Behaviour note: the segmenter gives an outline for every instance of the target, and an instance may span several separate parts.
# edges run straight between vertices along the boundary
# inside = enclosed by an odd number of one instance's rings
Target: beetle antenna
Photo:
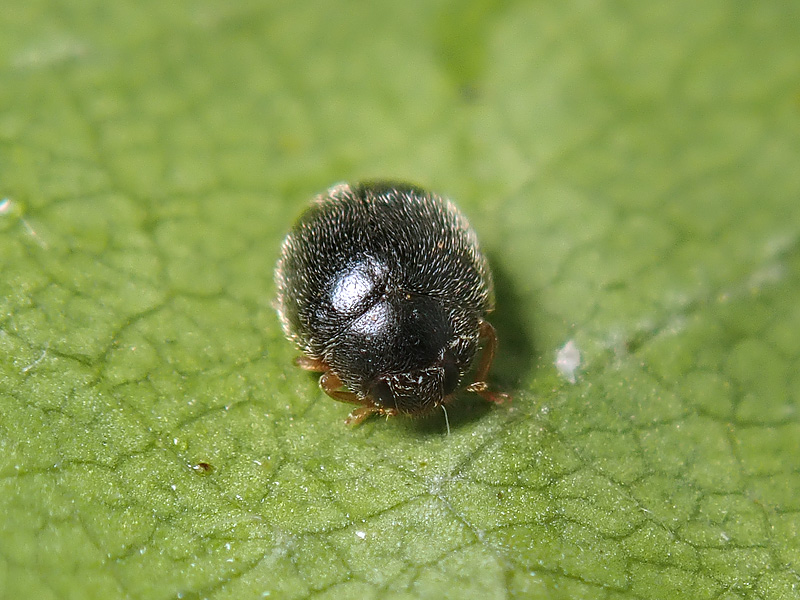
[[[447,430],[447,434],[449,437],[450,433],[450,428],[448,414],[446,410],[446,407],[442,403],[441,407],[443,410],[445,417],[446,426]]]

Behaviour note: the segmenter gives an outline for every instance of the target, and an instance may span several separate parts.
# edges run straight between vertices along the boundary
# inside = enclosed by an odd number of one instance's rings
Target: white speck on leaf
[[[580,352],[574,340],[569,340],[564,346],[557,351],[555,365],[560,375],[572,384],[576,384],[576,371],[580,365],[581,361]]]
[[[355,533],[358,538],[363,540],[366,539],[366,532],[362,531],[356,531]]]

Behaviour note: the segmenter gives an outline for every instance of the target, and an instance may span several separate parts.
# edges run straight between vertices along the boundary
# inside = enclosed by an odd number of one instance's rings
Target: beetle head
[[[395,411],[410,415],[423,414],[441,405],[444,399],[455,391],[459,383],[460,375],[458,367],[448,354],[440,365],[404,373],[395,373],[382,376],[376,379],[369,388],[369,396],[377,407],[389,412]]]

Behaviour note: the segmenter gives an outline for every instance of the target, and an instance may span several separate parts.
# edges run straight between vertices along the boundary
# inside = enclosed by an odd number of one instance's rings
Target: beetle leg
[[[317,372],[325,372],[330,368],[320,359],[314,359],[307,356],[297,356],[294,361],[296,366],[308,371]]]
[[[370,416],[379,412],[376,406],[364,405],[353,410],[345,420],[345,424],[355,426],[360,424]]]
[[[374,414],[386,415],[388,417],[397,415],[399,413],[394,409],[381,409],[373,405],[362,405],[352,411],[345,421],[345,424],[355,426],[361,423],[369,417]]]
[[[355,393],[348,391],[342,389],[343,385],[338,375],[327,369],[321,376],[319,382],[320,388],[329,396],[337,401],[354,404],[365,404]]]
[[[395,415],[396,411],[385,411],[359,398],[355,393],[342,389],[344,385],[338,375],[331,371],[329,366],[319,359],[315,359],[305,356],[300,356],[295,359],[295,364],[302,369],[314,372],[321,372],[319,383],[321,390],[333,399],[341,402],[361,405],[353,410],[345,421],[346,425],[357,425],[373,414],[379,414]]]
[[[494,327],[487,321],[481,319],[480,326],[480,337],[485,343],[480,362],[476,372],[474,382],[466,387],[467,391],[478,393],[482,397],[486,400],[495,403],[500,404],[511,400],[511,396],[507,393],[489,390],[487,381],[489,371],[493,361],[497,346],[497,336]]]
[[[331,368],[320,359],[315,359],[304,356],[300,356],[295,359],[295,364],[302,369],[314,372],[321,372],[322,374],[319,380],[319,387],[330,397],[338,401],[356,404],[363,404],[356,394],[342,389],[343,384],[338,376],[329,369]]]

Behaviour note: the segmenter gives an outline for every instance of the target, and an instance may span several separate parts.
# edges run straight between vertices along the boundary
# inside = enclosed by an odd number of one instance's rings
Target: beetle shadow
[[[537,361],[537,354],[533,323],[524,315],[531,311],[520,310],[529,305],[530,300],[524,300],[515,288],[513,280],[499,264],[490,260],[494,279],[495,297],[495,311],[487,317],[495,329],[498,337],[498,348],[489,376],[490,388],[512,394],[512,404],[522,383],[527,380]],[[475,394],[462,390],[446,407],[451,430],[478,420],[491,411],[504,409],[484,400]],[[439,410],[419,418],[408,420],[408,426],[419,432],[429,434],[441,434],[447,428],[444,411]]]
[[[513,280],[498,262],[491,261],[495,290],[495,310],[488,318],[496,330],[498,339],[498,348],[490,375],[490,383],[494,382],[504,391],[512,391],[519,388],[521,383],[527,380],[530,373],[535,366],[537,353],[536,342],[534,334],[535,327],[528,317],[530,310],[522,311],[523,307],[529,307],[530,300],[524,300],[515,287]]]

